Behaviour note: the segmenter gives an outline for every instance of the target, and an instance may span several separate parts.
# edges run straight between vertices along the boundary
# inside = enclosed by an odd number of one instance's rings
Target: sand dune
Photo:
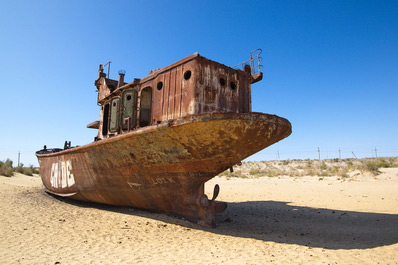
[[[357,177],[352,181],[330,177],[320,180],[316,177],[293,178],[289,177],[248,179],[228,179],[217,177],[205,185],[210,192],[217,182],[222,188],[218,199],[229,203],[228,209],[217,217],[219,226],[214,229],[204,228],[176,217],[124,207],[116,207],[55,198],[42,191],[40,178],[17,175],[11,178],[0,177],[1,214],[0,221],[0,264],[223,264],[398,264],[398,169],[383,169],[384,173],[376,177]]]

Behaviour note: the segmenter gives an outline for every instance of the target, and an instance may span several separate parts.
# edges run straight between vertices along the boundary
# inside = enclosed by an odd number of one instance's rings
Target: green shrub
[[[266,176],[269,177],[276,177],[277,176],[276,172],[272,171],[268,171],[267,173],[266,171]]]
[[[332,175],[327,171],[322,171],[320,175],[320,176],[327,177]]]
[[[267,171],[258,169],[251,169],[249,172],[250,175],[255,176],[263,176],[267,174]]]
[[[12,166],[13,162],[9,159],[5,160],[7,161],[0,161],[0,175],[7,176],[5,177],[10,177],[14,174]]]
[[[393,161],[387,161],[383,159],[379,160],[381,161],[378,161],[377,165],[381,168],[393,168],[398,167],[398,163],[394,163]]]
[[[31,170],[32,168],[33,174],[40,174],[40,172],[38,168],[34,168],[33,165],[30,165]]]
[[[34,175],[32,174],[39,174],[39,170],[33,167],[33,165],[31,165],[28,167],[23,167],[25,166],[21,163],[18,167],[14,168],[12,166],[13,162],[9,159],[5,160],[7,161],[0,161],[0,175],[10,177],[14,175],[14,172],[17,172],[25,175],[32,176]]]
[[[23,170],[22,174],[30,176],[33,176],[34,171],[33,166],[29,166],[31,167],[27,167],[23,168]]]
[[[230,177],[242,178],[246,178],[246,175],[244,174],[240,171],[235,171],[229,174]]]
[[[379,168],[378,162],[374,161],[367,161],[363,164],[362,169],[370,172],[371,172],[371,173],[376,175],[380,173]]]
[[[21,164],[14,170],[17,172],[23,174],[24,170],[23,165],[23,163],[19,163]]]
[[[344,173],[340,175],[342,176],[340,177],[344,178],[348,178],[350,176],[346,173]]]

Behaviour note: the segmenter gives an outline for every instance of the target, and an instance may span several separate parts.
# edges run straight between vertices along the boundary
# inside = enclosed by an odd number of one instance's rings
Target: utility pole
[[[378,159],[376,146],[374,150],[375,151],[375,155],[377,161]]]
[[[19,168],[20,162],[20,150],[18,153],[18,164],[17,164]]]
[[[357,158],[352,150],[352,152],[353,156],[356,160]]]
[[[340,147],[338,151],[339,151],[339,158],[341,161],[341,152]]]
[[[320,149],[318,146],[318,153],[319,167],[319,175],[321,175],[322,171],[321,173],[321,169],[320,154]]]
[[[279,150],[277,151],[278,157],[278,161],[280,161],[280,157]]]

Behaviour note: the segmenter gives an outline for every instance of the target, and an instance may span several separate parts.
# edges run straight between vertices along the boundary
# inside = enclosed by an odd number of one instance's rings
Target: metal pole
[[[20,164],[20,150],[18,153],[18,168]]]
[[[111,61],[110,61],[105,64],[104,65],[104,66],[108,65],[108,75],[107,76],[109,77],[107,77],[109,80],[110,72],[110,65]]]
[[[319,167],[319,173],[321,176],[322,171],[321,173],[321,169],[320,154],[320,149],[318,146],[318,153]]]

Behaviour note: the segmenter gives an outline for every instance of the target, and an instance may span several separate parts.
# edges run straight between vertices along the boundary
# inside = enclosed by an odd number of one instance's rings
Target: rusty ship
[[[124,82],[125,72],[120,71],[118,80],[111,80],[104,71],[104,65],[100,65],[98,80],[94,81],[98,91],[98,104],[100,108],[100,119],[87,125],[88,128],[98,129],[98,133],[93,142],[84,146],[72,147],[70,143],[65,142],[64,148],[44,148],[36,153],[40,166],[41,177],[46,190],[55,195],[73,199],[113,205],[125,206],[173,214],[207,227],[215,227],[215,214],[224,211],[228,205],[224,202],[215,201],[220,189],[217,184],[210,199],[205,193],[205,182],[232,167],[253,154],[277,142],[291,134],[291,125],[288,120],[274,115],[252,112],[251,99],[251,84],[260,81],[263,77],[260,53],[259,49],[252,52],[249,60],[235,67],[229,67],[201,56],[196,53],[166,67],[153,70],[143,79],[135,79],[129,83]]]

